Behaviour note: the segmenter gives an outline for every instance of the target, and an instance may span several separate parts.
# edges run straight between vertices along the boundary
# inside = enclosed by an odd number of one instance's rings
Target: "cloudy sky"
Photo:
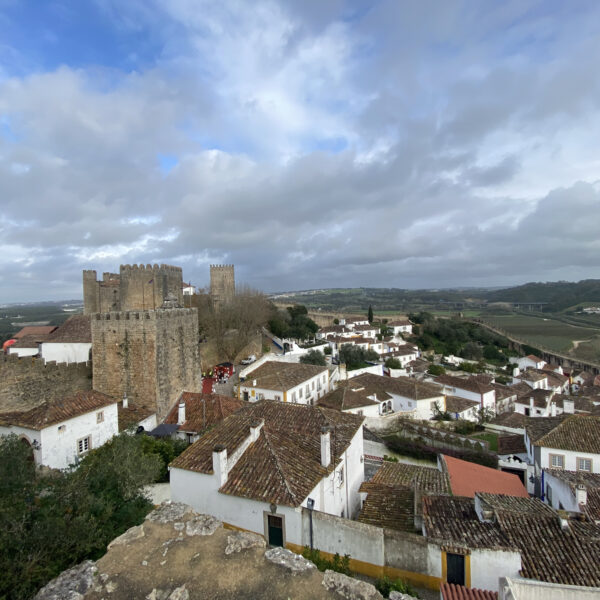
[[[0,302],[81,297],[81,270],[117,271],[120,264],[164,262],[183,266],[185,278],[200,286],[208,284],[210,263],[235,263],[237,279],[268,292],[337,286],[428,287],[475,286],[600,277],[600,3],[594,1],[381,1],[304,0],[300,1],[100,0],[0,0]]]

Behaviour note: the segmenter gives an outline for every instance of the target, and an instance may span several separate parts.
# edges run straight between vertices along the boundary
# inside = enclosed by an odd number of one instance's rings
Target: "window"
[[[358,416],[363,416],[363,410],[358,410],[357,413]]]
[[[91,436],[87,436],[83,438],[82,438],[77,441],[77,451],[79,455],[83,454],[87,452],[91,449]]]
[[[551,468],[563,469],[564,467],[564,455],[550,454],[550,464]]]
[[[552,489],[550,485],[548,484],[547,483],[546,490],[546,499],[549,505],[552,505]]]
[[[97,423],[101,423],[104,422],[104,413],[103,411],[99,411],[97,414]]]
[[[588,458],[582,458],[578,457],[577,460],[577,470],[580,471],[584,471],[591,472],[592,470],[592,460]]]
[[[309,396],[310,392],[310,387],[311,386],[307,385],[306,386],[305,392],[307,397]]]
[[[303,398],[303,390],[301,387],[299,390],[299,398]]]
[[[58,433],[61,434],[65,432],[66,430],[66,425],[63,424],[63,425],[58,426]]]
[[[339,485],[341,486],[344,482],[344,468],[343,465],[340,469],[339,474]]]
[[[260,400],[264,400],[265,396],[264,397],[264,393],[259,393],[258,395],[258,399]]]
[[[279,395],[275,395],[274,398],[277,401],[281,401],[281,396]]]
[[[295,403],[296,403],[297,399],[296,396],[296,392],[293,392],[292,395],[292,402]]]
[[[314,392],[315,388],[315,383],[313,380],[312,385],[312,389]]]

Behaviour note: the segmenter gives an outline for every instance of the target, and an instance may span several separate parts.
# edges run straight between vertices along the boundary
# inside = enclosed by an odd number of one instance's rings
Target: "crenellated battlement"
[[[230,270],[234,268],[234,265],[232,264],[215,265],[217,264],[213,265],[210,265],[210,269],[223,270]]]
[[[174,273],[182,273],[182,268],[177,266],[164,264],[138,264],[140,265],[135,264],[133,265],[120,265],[120,274],[137,273],[142,272],[149,273],[147,272],[155,273],[160,271]]]

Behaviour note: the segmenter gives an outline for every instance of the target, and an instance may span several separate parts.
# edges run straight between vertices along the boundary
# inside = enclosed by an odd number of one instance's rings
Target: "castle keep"
[[[235,295],[234,265],[210,265],[210,295],[214,306],[217,307],[224,305],[232,301]]]
[[[162,264],[146,265],[121,265],[119,274],[113,273],[103,273],[102,281],[97,281],[97,274],[95,270],[83,270],[83,279],[84,314],[101,313],[118,311],[141,310],[153,310],[162,306],[164,301],[168,297],[176,299],[179,305],[183,305],[183,284],[182,271],[180,267]]]
[[[182,391],[201,392],[197,309],[165,308],[148,311],[125,311],[94,314],[92,318],[93,370],[93,389],[120,399],[126,394],[129,400],[137,405],[156,410],[159,422],[164,418]]]

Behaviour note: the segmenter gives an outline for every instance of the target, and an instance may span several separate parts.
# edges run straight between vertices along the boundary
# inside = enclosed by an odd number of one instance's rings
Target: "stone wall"
[[[156,410],[158,419],[162,419],[182,391],[199,392],[201,387],[197,310],[193,309],[161,309],[154,311],[134,311],[97,314],[92,318],[92,344],[94,389],[121,399],[125,393],[132,402]]]
[[[69,364],[44,363],[43,359],[31,357],[19,358],[15,355],[0,355],[0,411],[26,410],[38,405],[45,401],[66,396],[80,390],[89,390],[92,386],[92,370],[89,363]]]
[[[234,265],[210,265],[210,292],[211,298],[215,306],[218,306],[230,302],[235,297],[235,286]]]

